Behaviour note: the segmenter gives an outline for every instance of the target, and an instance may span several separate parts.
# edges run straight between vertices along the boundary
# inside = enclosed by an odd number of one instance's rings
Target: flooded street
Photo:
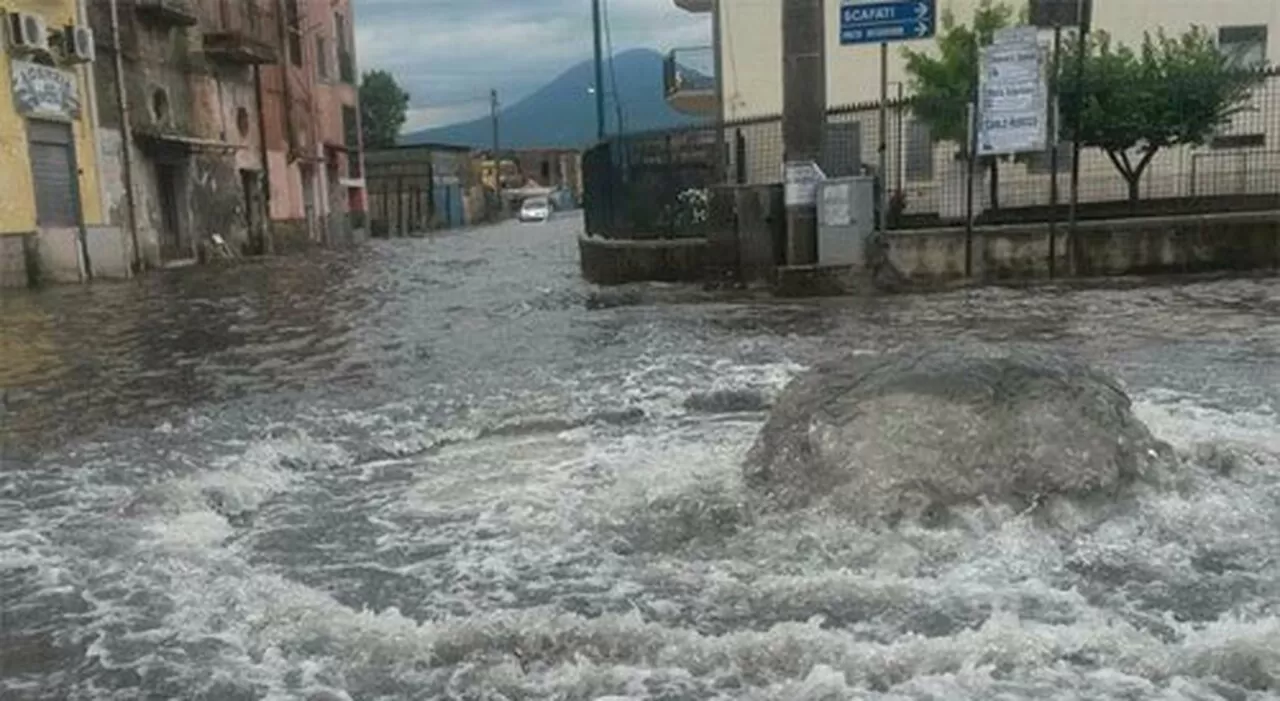
[[[0,699],[809,699],[1280,699],[1280,280],[1232,280],[1105,290],[981,290],[869,300],[775,301],[662,286],[596,290],[579,279],[575,217],[537,225],[510,224],[424,239],[376,242],[358,251],[254,262],[233,270],[193,269],[154,274],[136,282],[0,295]],[[975,506],[950,527],[871,531],[821,509],[780,515],[753,511],[739,468],[774,399],[793,376],[824,357],[962,340],[1031,343],[1081,356],[1121,377],[1153,433],[1177,447],[1189,469],[1177,489],[1141,491],[1105,521],[1046,525],[1026,515]]]

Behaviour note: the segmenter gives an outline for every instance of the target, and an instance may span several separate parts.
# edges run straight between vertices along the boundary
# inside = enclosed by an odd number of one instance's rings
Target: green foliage
[[[1018,15],[1010,5],[983,0],[975,10],[971,27],[958,23],[953,12],[947,11],[942,16],[936,51],[904,49],[907,71],[910,76],[909,86],[913,94],[912,109],[915,116],[927,124],[936,139],[954,142],[967,151],[967,106],[975,97],[977,90],[980,48],[991,43],[996,31],[1009,26]]]
[[[1082,146],[1096,147],[1105,152],[1128,184],[1131,201],[1139,199],[1139,182],[1151,160],[1161,149],[1179,145],[1201,145],[1236,114],[1248,108],[1252,89],[1264,79],[1261,71],[1236,68],[1231,58],[1221,53],[1211,35],[1202,27],[1194,27],[1180,37],[1171,38],[1162,33],[1146,34],[1139,51],[1113,42],[1105,32],[1097,32],[1086,42],[1083,83],[1076,76],[1081,42],[1072,41],[1060,75],[1060,102],[1063,116],[1073,115],[1080,108],[1079,140]],[[1071,118],[1064,119],[1062,138],[1075,139]]]
[[[391,74],[385,71],[376,70],[364,73],[360,89],[360,98],[363,136],[365,148],[387,148],[395,146],[401,129],[405,123],[410,96],[399,85]]]

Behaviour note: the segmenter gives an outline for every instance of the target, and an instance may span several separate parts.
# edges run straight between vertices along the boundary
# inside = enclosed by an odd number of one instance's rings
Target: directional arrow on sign
[[[869,2],[856,0],[843,0],[841,7],[841,43],[847,45],[888,42],[928,38],[934,36],[935,0],[881,0]]]

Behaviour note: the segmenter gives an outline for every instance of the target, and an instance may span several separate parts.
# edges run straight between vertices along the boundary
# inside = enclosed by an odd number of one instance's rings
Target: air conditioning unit
[[[47,26],[43,18],[37,15],[23,12],[12,12],[7,15],[9,22],[9,44],[12,50],[17,53],[40,53],[47,52],[49,48],[49,35]]]
[[[76,25],[67,27],[63,35],[66,43],[65,54],[69,60],[79,63],[93,62],[96,54],[94,36],[93,32],[89,27]]]

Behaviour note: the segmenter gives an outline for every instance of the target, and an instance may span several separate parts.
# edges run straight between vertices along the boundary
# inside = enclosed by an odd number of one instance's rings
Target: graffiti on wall
[[[13,89],[16,109],[25,116],[71,120],[78,119],[82,113],[77,78],[72,72],[25,61],[13,60],[11,64]]]

